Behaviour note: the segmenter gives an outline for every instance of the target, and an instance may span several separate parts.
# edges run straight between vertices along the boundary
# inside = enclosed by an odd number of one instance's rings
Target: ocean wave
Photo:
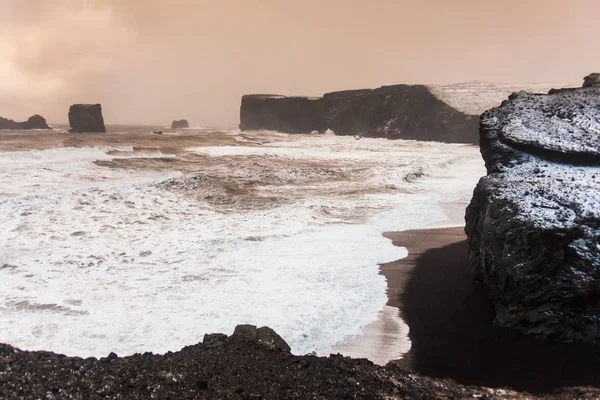
[[[201,340],[204,333],[228,331],[239,322],[271,326],[289,342],[295,353],[325,352],[376,319],[387,300],[385,278],[378,273],[380,264],[407,256],[406,249],[396,247],[380,234],[386,231],[419,228],[449,220],[442,203],[470,195],[482,167],[477,149],[431,143],[414,147],[412,143],[338,137],[280,135],[271,137],[255,136],[269,145],[194,147],[188,150],[202,156],[190,157],[174,152],[177,163],[163,163],[160,170],[120,165],[121,161],[136,162],[135,157],[164,157],[161,151],[136,152],[133,146],[70,148],[0,153],[0,186],[12,196],[0,199],[0,264],[11,266],[0,270],[4,296],[0,303],[0,340],[28,349],[47,349],[72,355],[97,356],[113,351],[122,355],[146,351],[167,352]],[[405,176],[420,170],[424,174],[407,183]],[[181,173],[182,165],[192,172]],[[19,330],[7,329],[19,323]]]

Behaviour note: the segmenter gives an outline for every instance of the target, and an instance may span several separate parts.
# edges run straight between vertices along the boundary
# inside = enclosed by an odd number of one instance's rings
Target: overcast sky
[[[236,126],[239,118],[240,95],[247,93],[265,93],[315,95],[334,90],[371,87],[399,83],[453,83],[467,81],[580,83],[584,75],[600,68],[600,0],[199,0],[0,0],[0,116],[22,120],[35,113],[43,114],[50,122],[66,122],[68,108],[71,103],[102,103],[106,123],[169,124],[172,119],[187,118],[193,126]]]

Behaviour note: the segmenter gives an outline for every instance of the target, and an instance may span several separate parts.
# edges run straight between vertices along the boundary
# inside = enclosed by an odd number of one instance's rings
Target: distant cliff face
[[[515,326],[526,332],[544,337],[568,341],[578,340],[600,343],[600,134],[600,88],[587,84],[585,88],[553,90],[547,95],[516,93],[500,107],[487,111],[481,117],[481,151],[488,173],[478,184],[466,214],[466,226],[472,267],[476,278],[484,284],[496,309],[496,321],[502,325]]]
[[[102,112],[101,104],[75,104],[70,107],[68,115],[69,123],[72,129],[68,132],[75,133],[102,133],[106,132]]]
[[[259,129],[271,130],[288,133],[309,133],[314,130],[323,132],[327,129],[323,107],[322,98],[290,97],[271,95],[243,95],[240,111],[240,129],[245,130],[261,130]]]
[[[21,130],[44,129],[51,129],[47,124],[45,119],[41,116],[36,114],[30,117],[27,121],[21,122],[16,122],[12,120],[0,117],[0,130]]]
[[[308,133],[314,130],[321,132],[330,129],[338,135],[360,135],[370,137],[381,137],[391,139],[409,139],[433,141],[465,143],[477,143],[478,136],[479,117],[460,112],[434,96],[424,85],[396,85],[382,87],[377,89],[355,90],[328,93],[320,98],[290,97],[267,95],[243,95],[240,113],[240,129],[245,130],[266,129],[289,133]]]

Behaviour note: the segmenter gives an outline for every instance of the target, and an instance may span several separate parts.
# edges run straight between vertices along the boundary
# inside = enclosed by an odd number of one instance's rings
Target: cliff
[[[479,116],[464,113],[452,107],[432,94],[428,88],[422,85],[395,85],[373,89],[344,91],[328,93],[319,98],[293,97],[270,95],[243,95],[240,111],[240,129],[245,130],[267,129],[288,133],[308,133],[315,130],[321,132],[330,129],[338,135],[360,135],[370,137],[381,137],[391,139],[409,139],[433,141],[465,143],[476,143],[478,138],[477,129],[479,122]]]
[[[471,263],[475,278],[483,283],[495,307],[497,323],[514,327],[538,336],[566,341],[600,342],[600,89],[588,83],[585,88],[553,90],[547,96],[520,92],[513,95],[499,107],[487,111],[481,117],[480,148],[488,173],[478,184],[466,213],[466,225]]]
[[[44,129],[53,129],[47,125],[46,120],[41,116],[36,114],[28,118],[28,120],[23,122],[16,122],[10,119],[0,117],[0,130],[21,130]]]
[[[146,399],[150,398],[193,399],[455,399],[549,399],[598,398],[600,390],[591,388],[571,388],[552,395],[535,396],[510,390],[460,385],[450,380],[429,378],[403,371],[394,364],[380,367],[365,359],[352,359],[338,355],[324,357],[291,355],[284,341],[271,329],[246,325],[237,327],[232,335],[218,334],[205,335],[203,342],[161,355],[149,353],[120,357],[113,353],[100,359],[72,357],[41,351],[27,352],[0,343],[0,397],[10,399],[66,398],[73,399],[103,398],[110,399]]]
[[[271,95],[259,95],[246,95],[242,97],[242,101],[240,109],[240,130],[257,130],[261,129],[272,130],[288,133],[309,133],[315,130],[323,133],[327,128],[323,109],[322,98],[290,97]]]
[[[68,115],[69,123],[72,129],[68,132],[75,133],[102,133],[106,132],[102,112],[101,104],[75,104],[70,107]]]

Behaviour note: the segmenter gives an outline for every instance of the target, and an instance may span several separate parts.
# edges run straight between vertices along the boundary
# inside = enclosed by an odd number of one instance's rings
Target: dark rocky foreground
[[[594,75],[589,75],[584,88],[555,90],[546,95],[516,93],[500,107],[487,111],[481,118],[481,151],[489,175],[480,180],[466,214],[466,226],[472,267],[476,278],[482,282],[495,306],[497,323],[518,328],[529,334],[565,341],[585,341],[600,344],[600,88],[596,87]]]
[[[44,129],[52,129],[49,125],[48,127],[46,120],[41,116],[36,114],[28,118],[28,120],[23,122],[16,122],[13,120],[0,117],[0,130],[21,130]]]
[[[202,343],[184,348],[180,351],[163,355],[147,353],[120,358],[113,353],[101,359],[69,357],[48,352],[26,352],[7,345],[0,345],[0,398],[7,399],[168,399],[437,399],[534,399],[538,397],[503,389],[495,389],[461,386],[450,380],[434,379],[408,373],[391,364],[387,367],[377,366],[365,359],[351,359],[338,355],[324,357],[291,355],[286,343],[272,330],[245,325],[237,327],[232,337],[221,334],[206,335]],[[591,399],[600,397],[600,390],[589,388],[571,388],[541,398],[554,399]]]
[[[102,109],[100,104],[73,104],[69,110],[68,117],[71,128],[69,132],[74,133],[105,133],[106,130],[102,114]]]
[[[240,111],[240,129],[245,130],[267,129],[288,133],[309,133],[313,131],[323,132],[330,128],[336,135],[360,135],[370,137],[381,137],[391,139],[404,139],[464,143],[476,143],[478,139],[478,132],[479,117],[460,112],[437,98],[424,85],[397,85],[381,87],[377,89],[355,90],[328,93],[319,98],[291,97],[268,95],[243,95]]]
[[[173,120],[171,125],[171,129],[176,129],[187,128],[189,127],[189,123],[187,120],[183,119],[179,120]]]

